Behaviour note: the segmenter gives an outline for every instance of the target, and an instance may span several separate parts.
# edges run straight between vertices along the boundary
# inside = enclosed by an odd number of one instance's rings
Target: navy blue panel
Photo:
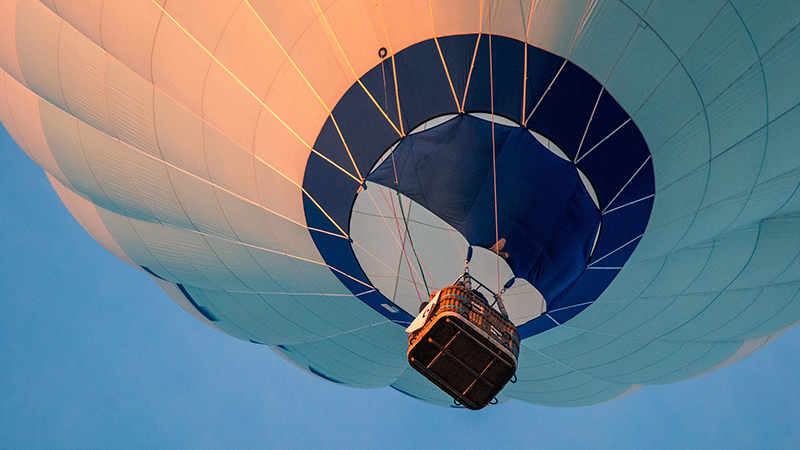
[[[606,207],[611,200],[616,197],[650,156],[639,131],[631,122],[620,129],[591,152],[581,159],[579,166],[590,179],[604,182],[595,184],[596,191],[600,202],[601,209]],[[644,146],[645,151],[634,152],[629,149],[640,149]],[[647,190],[647,195],[654,193],[654,187]],[[618,174],[610,178],[607,174]]]
[[[407,131],[431,118],[450,112],[457,111],[455,101],[434,40],[429,40],[414,45],[396,54],[395,59],[402,112]],[[474,37],[471,43],[474,47]]]
[[[521,93],[524,80],[524,64],[520,64],[524,59],[525,46],[521,41],[499,36],[491,36],[492,57],[490,73],[489,42],[489,35],[482,35],[470,81],[470,86],[465,103],[465,111],[492,111],[492,96],[490,79],[494,81],[494,112],[521,123],[522,101]],[[450,45],[462,44],[454,41],[461,36],[446,38],[452,41]],[[515,84],[518,89],[507,89]],[[472,52],[467,60],[471,62]]]
[[[167,281],[162,277],[153,272],[152,270],[145,266],[140,266],[141,268],[151,275],[157,278],[162,280]]]
[[[494,80],[494,112],[522,123],[523,98],[527,115],[537,107],[526,127],[545,135],[573,158],[588,127],[580,156],[595,148],[575,165],[586,174],[597,194],[602,209],[613,201],[610,209],[653,195],[655,190],[652,163],[646,162],[638,175],[633,176],[651,154],[636,125],[632,121],[607,137],[630,118],[607,92],[600,97],[601,85],[582,69],[558,56],[506,37],[492,36],[492,71],[490,75],[488,36],[483,35],[480,42],[465,104],[465,111],[491,111],[490,79]],[[539,199],[538,211],[548,211],[546,226],[525,214],[504,213],[497,227],[507,238],[509,264],[516,273],[534,267],[526,277],[537,281],[533,285],[550,294],[547,307],[562,324],[580,311],[583,306],[557,310],[566,306],[593,302],[616,276],[617,270],[584,269],[587,235],[593,239],[596,222],[562,213],[580,209],[577,205],[561,210],[565,197]],[[415,184],[403,182],[400,190],[424,205],[433,204],[445,192],[460,192],[461,196],[450,196],[452,203],[437,204],[435,213],[461,231],[470,242],[489,247],[494,237],[494,228],[485,226],[493,216],[493,197],[489,189],[485,146],[458,145],[467,157],[459,159],[459,169],[475,177],[453,178],[445,185],[435,181]],[[433,39],[410,46],[396,54],[397,83],[405,131],[440,115],[460,113]],[[332,111],[363,177],[381,156],[400,137],[359,84],[354,84]],[[312,202],[305,199],[306,220],[322,256],[345,286],[379,313],[403,326],[412,318],[403,311],[395,312],[386,296],[365,286],[370,284],[346,239],[332,235],[342,234]],[[577,188],[572,178],[563,179],[551,168],[541,167],[543,174],[516,164],[522,157],[513,155],[512,149],[526,149],[525,145],[510,144],[513,132],[506,127],[496,127],[497,169],[512,174],[500,178],[498,208],[510,211],[528,211],[525,198],[543,190],[538,181],[559,179],[557,192],[574,200]],[[313,153],[305,169],[304,188],[347,233],[350,215],[360,184]],[[629,242],[634,242],[604,259],[598,266],[623,267],[646,227],[653,201],[652,197],[602,216],[602,227],[593,261]],[[457,95],[461,102],[478,35],[457,35],[438,39]],[[360,79],[374,98],[396,124],[398,115],[390,57]],[[420,142],[428,138],[411,135],[401,142],[395,159],[424,178],[440,169],[445,155],[426,154],[431,166],[414,162]],[[351,173],[356,172],[334,124],[329,117],[313,147]],[[523,339],[557,325],[544,315],[518,328]],[[460,129],[457,142],[471,141],[486,142],[487,128],[479,126]],[[570,257],[564,258],[551,243],[570,242]],[[523,86],[524,56],[528,55],[528,84]],[[466,216],[464,199],[475,198]],[[388,186],[393,186],[393,177],[382,180]],[[527,266],[525,260],[541,261]],[[526,234],[536,239],[518,239]],[[502,187],[507,180],[512,189]]]
[[[193,298],[188,292],[183,285],[178,283],[176,285],[187,300],[206,318],[210,321],[215,322],[219,320],[206,308],[197,304]]]
[[[487,248],[494,246],[498,238],[505,239],[504,256],[515,276],[531,282],[547,300],[558,298],[582,272],[586,266],[601,216],[584,187],[573,164],[558,157],[548,150],[525,128],[494,125],[495,149],[492,144],[492,123],[467,115],[460,115],[452,120],[404,139],[394,150],[394,159],[387,159],[367,179],[391,188],[399,181],[397,190],[414,200],[458,230],[471,245]],[[497,231],[495,225],[493,151],[496,151]]]
[[[600,85],[584,71],[571,63],[567,63],[556,79],[551,89],[544,97],[526,126],[539,132],[554,142],[573,160],[601,89]],[[530,105],[531,110],[536,105]]]
[[[308,368],[310,372],[326,380],[339,384],[342,382],[325,374],[311,366],[308,367]]]
[[[320,147],[324,149],[324,155],[352,174],[356,174],[350,155],[354,158],[364,176],[380,155],[400,136],[360,85],[355,84],[347,92],[337,106],[333,115],[339,126],[338,131],[330,119],[326,123],[320,133],[314,147],[319,151]],[[382,92],[382,74],[379,66],[362,78],[371,86],[370,91],[374,98],[378,90],[377,86],[380,82]],[[342,142],[342,136],[347,144],[349,156]],[[338,135],[340,130],[343,136]],[[382,138],[376,141],[376,137]]]
[[[653,172],[652,165],[652,159],[648,159],[641,171],[630,180],[630,181],[613,201],[611,205],[606,205],[606,211],[621,207],[632,202],[639,201],[653,194],[653,179],[647,175]]]
[[[586,131],[586,136],[583,143],[581,153],[582,154],[588,151],[608,136],[629,119],[629,117],[623,109],[611,96],[607,91],[603,91],[602,95],[593,115],[591,123]]]
[[[306,169],[307,174],[304,180],[304,188],[312,198],[318,202],[338,225],[344,228],[349,222],[351,206],[360,184],[344,173],[334,168],[331,164],[313,153],[309,157]],[[304,207],[307,223],[309,227],[329,232],[341,236],[341,232],[328,217],[323,214],[319,207],[304,196]],[[349,205],[345,208],[339,207],[335,208],[329,205]],[[336,186],[336,189],[331,189],[331,186]]]
[[[653,201],[652,197],[646,200],[627,206],[625,208],[603,215],[603,230],[601,234],[604,238],[598,241],[597,246],[590,262],[603,258],[598,264],[605,266],[621,266],[625,262],[620,260],[617,254],[616,264],[609,264],[610,259],[606,256],[618,249],[632,240],[640,236],[647,224]],[[630,254],[636,246],[632,245],[629,249]],[[605,232],[606,227],[615,233]]]

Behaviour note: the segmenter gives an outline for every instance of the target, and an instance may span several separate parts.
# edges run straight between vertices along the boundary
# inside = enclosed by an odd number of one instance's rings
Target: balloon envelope
[[[113,254],[150,275],[179,304],[202,322],[240,339],[267,345],[302,369],[333,382],[358,387],[392,387],[413,397],[447,406],[452,401],[406,365],[406,327],[430,291],[447,285],[461,272],[469,245],[476,247],[470,271],[492,288],[518,277],[504,298],[522,339],[517,383],[508,385],[499,398],[562,406],[593,404],[622,396],[646,385],[678,381],[731,364],[770,342],[800,320],[800,193],[800,86],[799,6],[795,2],[717,1],[480,1],[410,0],[285,2],[269,0],[64,1],[2,0],[0,7],[0,121],[24,151],[45,170],[55,190],[82,226]]]

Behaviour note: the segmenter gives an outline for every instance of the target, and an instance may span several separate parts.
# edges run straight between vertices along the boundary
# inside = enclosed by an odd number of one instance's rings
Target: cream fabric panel
[[[107,0],[52,0],[53,6],[52,10],[83,35],[90,39],[99,46],[102,46],[101,29],[101,15],[104,4]]]
[[[41,167],[48,173],[55,177],[59,182],[71,188],[71,184],[57,163],[47,142],[40,118],[39,103],[39,98],[16,80],[6,73],[1,73],[3,89],[0,93],[0,120],[11,135],[24,151]]]
[[[58,63],[59,53],[59,43],[63,21],[43,4],[36,0],[21,0],[17,9],[16,43],[20,67],[27,87],[51,103],[63,109],[68,110],[61,88],[61,82]]]
[[[71,190],[63,185],[55,178],[51,175],[47,174],[48,179],[59,197],[70,212],[84,229],[98,242],[110,252],[123,261],[132,266],[137,267],[137,265],[125,252],[119,245],[103,221],[98,212],[96,205],[76,194]]]
[[[204,87],[207,73],[211,64],[214,64],[212,57],[196,42],[174,21],[164,17],[160,23],[153,48],[152,60],[153,82],[154,86],[196,115],[202,116],[201,110]]]
[[[0,67],[9,74],[20,82],[24,82],[18,59],[18,54],[16,42],[16,30],[17,16],[16,12],[18,5],[18,0],[9,0],[0,3]]]
[[[162,12],[158,5],[146,0],[104,0],[102,8],[102,43],[105,50],[132,70],[147,80],[152,82],[152,68],[153,46],[157,29],[162,20]],[[163,5],[167,0],[157,0],[158,4]]]
[[[61,87],[67,111],[108,135],[116,136],[111,126],[106,104],[105,79],[105,62],[106,56],[102,49],[82,35],[72,27],[64,25],[61,30],[58,59]]]

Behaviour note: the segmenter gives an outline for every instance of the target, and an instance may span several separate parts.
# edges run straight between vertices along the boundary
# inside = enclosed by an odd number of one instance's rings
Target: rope
[[[492,47],[492,15],[490,11],[489,16],[489,30],[488,41],[489,47],[490,91],[490,102],[492,122],[492,158],[493,180],[494,211],[495,233],[495,242],[499,243],[498,211],[497,192],[496,148],[495,127],[494,104],[493,64]],[[496,249],[496,259],[497,281],[498,291],[500,291],[500,248]]]
[[[397,174],[394,152],[391,153],[393,172],[394,170],[395,182],[395,191],[396,191],[406,233],[408,237],[411,248],[417,263],[420,269],[420,273],[428,296],[430,295],[430,292],[425,275],[425,271],[423,267],[416,251],[408,224],[408,220],[405,215],[402,203],[401,195],[399,189],[399,180]],[[392,203],[393,212],[396,221],[397,219],[393,204]],[[420,298],[420,302],[424,302],[423,298],[417,294]],[[403,245],[403,251],[405,254],[405,249]],[[409,269],[411,272],[410,263],[409,263]],[[400,232],[398,228],[398,233]],[[413,279],[413,272],[412,277]]]

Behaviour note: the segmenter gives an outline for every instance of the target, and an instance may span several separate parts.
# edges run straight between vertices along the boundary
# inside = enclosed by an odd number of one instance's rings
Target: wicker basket
[[[410,365],[466,408],[476,410],[484,407],[491,402],[513,376],[516,370],[519,350],[519,336],[513,324],[490,306],[482,295],[461,285],[445,287],[440,291],[437,302],[430,312],[424,326],[412,332],[409,337],[408,358]]]

